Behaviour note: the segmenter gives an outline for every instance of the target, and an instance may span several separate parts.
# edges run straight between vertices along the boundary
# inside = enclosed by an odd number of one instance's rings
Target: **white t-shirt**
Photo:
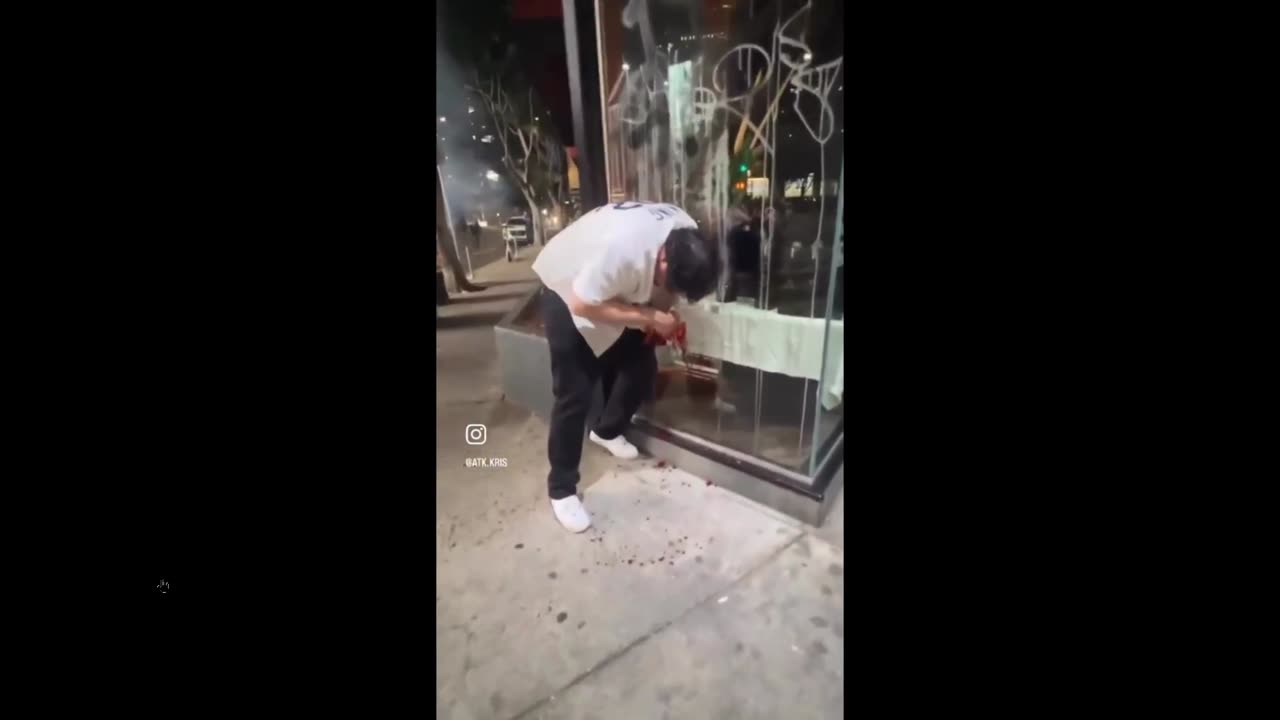
[[[697,224],[688,214],[674,205],[653,203],[621,202],[594,209],[555,236],[541,252],[532,267],[545,286],[568,301],[568,289],[587,303],[597,304],[611,299],[643,305],[650,302],[658,253],[673,228],[696,228]],[[620,337],[625,328],[596,322],[574,315],[575,325],[596,355],[600,356]]]

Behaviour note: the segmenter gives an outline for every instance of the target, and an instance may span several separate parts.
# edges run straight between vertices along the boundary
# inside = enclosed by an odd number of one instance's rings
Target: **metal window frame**
[[[578,149],[578,163],[581,203],[585,211],[608,203],[608,194],[604,131],[603,105],[596,0],[562,0],[563,18],[575,145]]]

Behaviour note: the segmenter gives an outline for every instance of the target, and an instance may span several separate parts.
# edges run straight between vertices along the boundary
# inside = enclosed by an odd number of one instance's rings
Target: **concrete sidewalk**
[[[645,458],[619,462],[589,442],[583,456],[581,487],[594,527],[582,535],[567,534],[553,519],[546,496],[546,423],[502,401],[492,326],[534,283],[531,252],[519,263],[496,262],[476,271],[476,281],[489,288],[443,306],[437,330],[437,716],[444,718],[832,718],[843,714],[843,599],[842,500],[824,529],[815,530],[683,472]],[[463,432],[468,424],[487,425],[485,445],[467,445]],[[506,467],[467,467],[467,457],[503,458]]]

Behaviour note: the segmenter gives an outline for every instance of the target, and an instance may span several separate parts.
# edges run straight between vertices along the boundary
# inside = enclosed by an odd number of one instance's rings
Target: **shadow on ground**
[[[439,316],[436,320],[436,329],[443,329],[474,328],[476,327],[494,326],[506,315],[507,310],[496,312],[488,312],[463,315]]]
[[[534,277],[528,279],[506,280],[492,280],[476,281],[488,288],[507,285],[528,285],[538,279]]]
[[[483,292],[454,297],[452,295],[449,300],[449,305],[465,304],[472,303],[515,299],[525,296],[528,292],[512,292],[488,294]]]

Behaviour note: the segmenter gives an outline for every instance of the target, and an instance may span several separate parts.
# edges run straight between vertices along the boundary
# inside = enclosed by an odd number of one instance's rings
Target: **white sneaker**
[[[626,440],[624,436],[620,435],[612,439],[608,440],[601,438],[592,431],[589,434],[589,439],[593,442],[603,447],[616,457],[623,459],[633,459],[638,457],[639,453],[638,449]]]
[[[575,533],[580,533],[588,529],[591,524],[590,517],[578,496],[574,495],[558,500],[552,498],[551,503],[556,519],[568,530]]]

